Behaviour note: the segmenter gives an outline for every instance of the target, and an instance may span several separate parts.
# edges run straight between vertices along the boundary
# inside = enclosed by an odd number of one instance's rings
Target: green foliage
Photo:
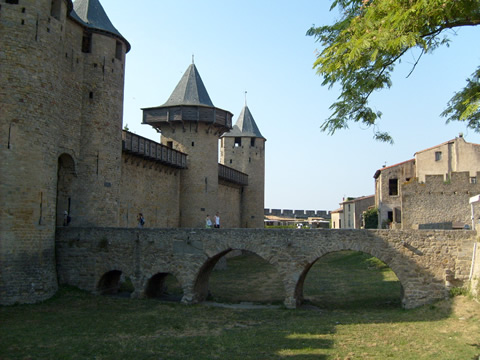
[[[378,228],[378,208],[371,208],[366,211],[365,211],[363,215],[364,217],[365,228],[368,229],[374,229]]]
[[[463,287],[454,287],[450,289],[449,292],[450,297],[461,296],[467,296],[468,294],[468,289],[467,289]]]
[[[125,124],[123,130],[128,131],[129,131],[129,129],[128,124]]]
[[[391,73],[408,50],[416,48],[421,51],[412,68],[412,72],[423,55],[432,52],[438,47],[449,44],[448,30],[464,26],[475,26],[480,24],[480,0],[404,0],[400,1],[382,0],[334,0],[331,9],[338,8],[343,17],[331,26],[311,27],[306,34],[315,37],[322,47],[314,64],[318,74],[324,79],[322,84],[331,87],[336,84],[340,84],[341,92],[338,101],[331,105],[332,114],[321,126],[321,130],[333,135],[337,129],[348,128],[348,122],[359,122],[374,128],[374,139],[392,143],[394,139],[388,134],[379,130],[377,124],[382,115],[381,111],[374,111],[367,103],[372,92],[391,87]],[[479,116],[480,96],[479,67],[467,82],[467,86],[453,97],[442,115],[448,118],[447,122],[455,120],[467,122],[470,128],[480,131]]]

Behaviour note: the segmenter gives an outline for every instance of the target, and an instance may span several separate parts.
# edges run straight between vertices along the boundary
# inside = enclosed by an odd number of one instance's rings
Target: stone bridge
[[[402,303],[405,308],[413,308],[448,296],[448,289],[453,286],[461,286],[469,280],[472,263],[472,251],[476,238],[476,231],[414,230],[328,230],[322,229],[308,230],[286,229],[184,229],[68,228],[57,228],[56,241],[56,256],[59,282],[69,284],[96,293],[118,281],[121,273],[129,277],[135,289],[131,296],[142,297],[157,293],[163,285],[163,280],[168,273],[174,275],[183,287],[183,303],[197,303],[205,300],[208,294],[209,277],[218,260],[233,250],[247,250],[258,255],[276,268],[283,281],[285,296],[284,305],[289,308],[294,308],[302,303],[304,282],[312,265],[326,253],[344,250],[360,251],[376,257],[384,262],[394,271],[402,286]]]

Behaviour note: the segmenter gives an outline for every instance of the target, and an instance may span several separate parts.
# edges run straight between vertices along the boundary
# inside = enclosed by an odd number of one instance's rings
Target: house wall
[[[388,213],[393,212],[393,222],[398,223],[402,222],[400,210],[402,205],[401,202],[401,185],[414,177],[415,173],[415,162],[412,160],[390,167],[382,169],[380,174],[375,182],[375,204],[379,211],[379,229],[388,221]],[[389,179],[398,179],[398,195],[389,195]]]
[[[463,137],[458,137],[453,140],[418,153],[415,156],[417,165],[416,176],[421,182],[425,181],[425,175],[436,175],[441,174],[445,176],[445,180],[452,172],[459,172],[468,171],[472,177],[476,175],[480,161],[480,145],[466,142]],[[441,154],[439,159],[435,158],[437,152]]]
[[[480,184],[472,184],[470,181],[470,176],[469,172],[454,173],[451,174],[451,180],[447,182],[444,181],[443,175],[427,175],[424,183],[413,181],[402,185],[402,194],[401,198],[402,202],[403,217],[402,226],[403,229],[413,229],[418,228],[425,224],[456,223],[466,224],[471,226],[471,207],[469,203],[469,198],[480,193]],[[477,202],[474,206],[477,224],[480,214],[480,206]]]

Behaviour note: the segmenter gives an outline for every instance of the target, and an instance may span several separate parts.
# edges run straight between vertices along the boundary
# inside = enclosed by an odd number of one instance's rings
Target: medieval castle
[[[41,301],[53,295],[58,288],[55,255],[55,228],[64,225],[66,211],[71,218],[71,227],[136,227],[138,213],[144,213],[147,227],[204,227],[206,216],[219,212],[224,227],[263,227],[265,139],[260,132],[248,107],[242,109],[235,126],[232,127],[232,113],[214,106],[194,64],[190,65],[169,98],[163,105],[143,109],[143,123],[151,125],[161,133],[161,142],[155,142],[122,130],[122,123],[125,59],[131,45],[111,23],[98,0],[5,0],[0,0],[0,7],[0,202],[0,304]],[[220,164],[218,159],[220,141]]]

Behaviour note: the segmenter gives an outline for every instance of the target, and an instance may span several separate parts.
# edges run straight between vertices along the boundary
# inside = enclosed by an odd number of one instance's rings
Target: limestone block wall
[[[467,224],[471,227],[471,207],[469,203],[469,198],[476,195],[480,194],[480,183],[470,183],[470,176],[469,172],[451,173],[451,180],[445,183],[443,175],[427,175],[425,183],[420,183],[416,181],[412,181],[402,185],[402,197],[403,229],[408,229],[417,228],[421,224],[431,224],[449,222]],[[478,203],[473,206],[477,216],[480,216],[480,207]]]
[[[0,69],[0,214],[0,262],[1,266],[0,289],[0,303],[33,302],[45,299],[54,294],[57,288],[54,247],[55,228],[68,206],[75,225],[115,225],[118,220],[118,193],[120,180],[121,128],[125,43],[121,60],[115,57],[116,39],[105,34],[93,33],[91,54],[82,52],[83,27],[67,16],[67,1],[24,0],[17,2],[0,1]],[[69,163],[67,172],[59,171],[60,157]],[[51,12],[53,3],[60,4],[60,12]],[[62,194],[59,202],[57,193],[59,181]],[[58,180],[59,174],[65,175],[69,181]]]
[[[237,228],[241,227],[241,212],[242,200],[241,202],[242,194],[242,187],[237,185],[221,181],[219,181],[218,194],[218,209],[221,221],[221,228]],[[214,214],[210,214],[213,222]]]
[[[123,153],[122,158],[122,173],[120,190],[121,196],[120,195],[119,223],[121,227],[137,227],[137,214],[142,213],[146,219],[145,227],[161,227],[165,228],[174,227],[179,227],[180,221],[180,179],[184,170],[177,169],[135,156]]]

